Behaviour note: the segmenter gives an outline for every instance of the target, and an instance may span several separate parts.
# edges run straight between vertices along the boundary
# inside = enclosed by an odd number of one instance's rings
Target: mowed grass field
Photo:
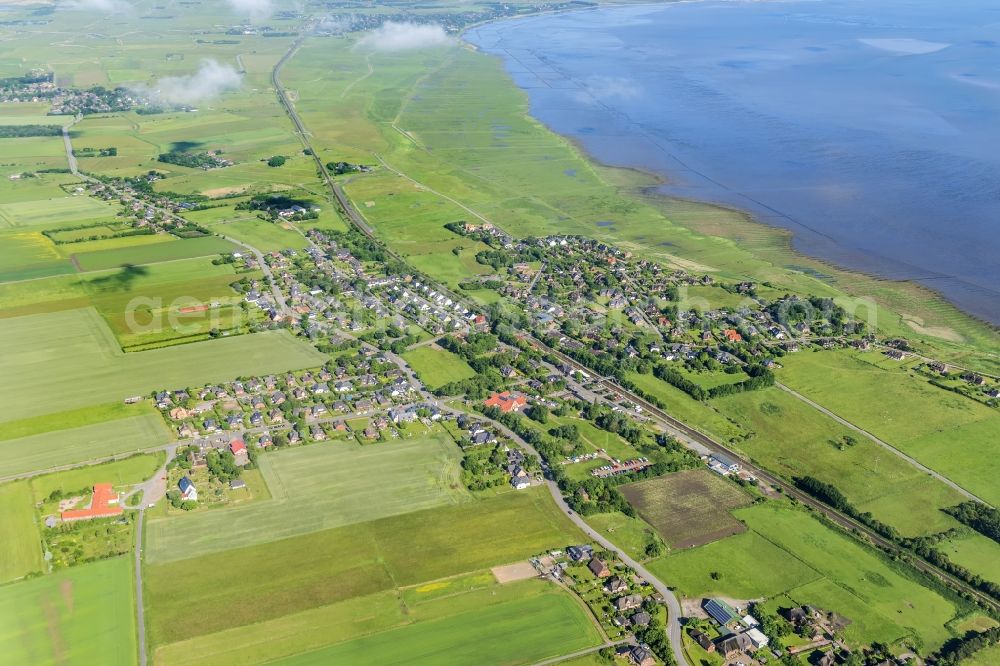
[[[836,486],[857,506],[908,535],[937,533],[959,524],[940,509],[959,503],[964,498],[949,486],[926,475],[907,462],[779,388],[772,388],[730,396],[712,401],[718,409],[754,435],[733,445],[753,460],[786,478],[809,475]],[[850,437],[855,443],[845,446],[845,437]]]
[[[115,206],[95,198],[80,194],[76,196],[66,196],[41,200],[20,201],[0,204],[0,226],[23,227],[29,226],[50,227],[76,226],[82,224],[113,221],[118,210]]]
[[[545,593],[461,612],[454,615],[404,627],[381,634],[360,638],[275,662],[289,666],[308,666],[335,663],[408,663],[415,664],[472,663],[498,666],[515,663],[528,663],[569,653],[601,643],[600,637],[585,611],[567,594],[548,583],[530,582],[519,586],[549,586]]]
[[[460,381],[475,376],[475,372],[462,358],[451,352],[431,345],[426,345],[405,352],[401,355],[404,359],[430,389],[435,389],[451,382]]]
[[[260,467],[272,496],[272,501],[251,503],[237,507],[160,519],[147,524],[146,561],[153,564],[203,555],[413,511],[471,500],[460,480],[460,450],[445,432],[437,431],[424,436],[363,446],[352,442],[323,443],[270,453],[260,457]]]
[[[57,250],[57,246],[39,232],[30,230],[0,228],[0,282],[15,280],[29,280],[74,272],[73,266]]]
[[[0,618],[4,619],[0,633],[0,663],[13,665],[30,664],[102,664],[127,666],[136,663],[137,655],[132,567],[129,557],[120,557],[63,569],[50,575],[0,587]]]
[[[151,243],[147,242],[130,243],[123,247],[118,247],[74,253],[73,258],[82,271],[91,271],[112,269],[127,265],[140,265],[230,253],[239,247],[224,239],[213,236],[205,236],[200,238],[182,239]]]
[[[144,413],[139,415],[96,423],[60,430],[56,430],[0,441],[0,477],[15,475],[62,465],[74,464],[105,457],[155,447],[168,443],[174,438],[158,413]]]
[[[0,341],[6,353],[0,359],[0,376],[5,377],[0,389],[0,404],[4,405],[4,416],[13,420],[121,400],[132,395],[144,395],[156,389],[194,386],[209,382],[230,380],[238,376],[269,373],[318,366],[326,358],[309,345],[294,338],[282,330],[220,339],[124,355],[106,325],[92,308],[0,319]]]
[[[825,526],[803,510],[772,502],[736,510],[735,516],[746,523],[749,531],[702,547],[674,553],[649,564],[653,572],[676,585],[685,597],[725,595],[748,599],[783,596],[799,604],[808,604],[843,615],[852,622],[844,632],[848,642],[854,644],[882,641],[891,643],[907,636],[928,651],[935,649],[952,635],[945,625],[960,612],[956,603],[912,579],[910,572],[834,529]]]
[[[845,419],[868,431],[993,504],[1000,504],[1000,485],[996,484],[1000,455],[1000,411],[954,393],[937,388],[904,369],[884,369],[878,366],[884,359],[879,352],[829,351],[786,355],[778,379]]]
[[[21,578],[27,574],[42,572],[45,566],[42,559],[42,552],[32,498],[31,489],[27,481],[18,481],[0,485],[0,584]]]
[[[551,548],[561,548],[584,538],[555,506],[545,489],[536,488],[453,505],[447,505],[164,564],[151,564],[145,568],[147,614],[152,644],[159,645],[289,615],[356,597],[445,578],[519,560]],[[199,613],[190,613],[191,606],[199,608]]]
[[[280,663],[471,663],[496,664],[529,663],[599,644],[600,639],[584,610],[565,592],[548,582],[533,580],[503,585],[491,584],[466,587],[471,581],[465,577],[404,590],[369,595],[253,625],[169,645],[156,651],[154,663],[163,666],[236,666],[240,664]],[[422,594],[423,589],[436,590],[443,587],[444,594]]]
[[[165,454],[161,452],[142,454],[114,461],[81,467],[59,472],[34,477],[29,481],[35,502],[41,502],[57,489],[67,493],[89,488],[98,483],[110,483],[117,488],[125,489],[149,479],[165,461]]]
[[[621,491],[646,522],[653,526],[668,545],[674,548],[687,548],[702,545],[741,532],[746,528],[729,513],[734,509],[749,504],[751,497],[733,483],[709,470],[702,468],[684,471],[620,486]]]

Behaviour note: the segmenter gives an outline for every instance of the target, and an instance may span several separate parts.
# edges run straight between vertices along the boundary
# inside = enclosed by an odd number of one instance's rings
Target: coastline
[[[660,4],[614,4],[556,10],[523,16],[491,20],[469,27],[460,34],[461,44],[478,54],[489,56],[501,65],[508,81],[528,101],[526,117],[563,141],[583,160],[605,174],[627,174],[627,178],[614,177],[613,182],[630,197],[649,203],[669,221],[700,235],[736,242],[757,258],[783,271],[795,272],[818,279],[848,296],[856,298],[871,298],[879,305],[889,310],[902,332],[933,345],[962,354],[955,346],[971,346],[989,359],[994,371],[1000,368],[1000,325],[962,309],[937,290],[914,280],[893,279],[843,265],[794,248],[795,231],[762,221],[750,211],[733,206],[663,193],[657,188],[672,181],[668,174],[632,165],[608,164],[589,151],[581,138],[562,133],[530,112],[530,95],[527,89],[519,85],[508,69],[509,59],[468,41],[467,32],[483,24],[508,22],[545,15],[564,14],[618,7],[643,7],[658,8],[683,2],[670,2]],[[726,224],[704,219],[722,215]],[[879,323],[880,328],[886,323],[883,316]]]

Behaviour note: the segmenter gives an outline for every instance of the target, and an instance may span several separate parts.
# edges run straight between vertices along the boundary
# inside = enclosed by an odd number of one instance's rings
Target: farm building
[[[178,487],[184,500],[197,501],[198,497],[197,490],[190,478],[186,476],[182,476],[178,482]]]
[[[722,626],[726,626],[735,621],[739,620],[740,616],[734,608],[724,601],[720,599],[710,599],[705,602],[703,606],[706,613]]]
[[[759,649],[768,645],[769,641],[768,637],[763,632],[756,628],[752,628],[743,633],[749,638],[754,648]]]
[[[61,513],[61,519],[66,522],[116,516],[122,514],[123,510],[119,503],[119,497],[109,482],[94,485],[92,498],[89,508],[68,510]]]

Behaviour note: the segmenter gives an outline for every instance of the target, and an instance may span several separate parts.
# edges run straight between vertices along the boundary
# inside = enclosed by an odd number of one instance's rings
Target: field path
[[[143,594],[142,569],[142,544],[144,521],[144,509],[140,507],[137,524],[136,541],[134,553],[135,561],[134,565],[136,586],[135,596],[137,617],[137,641],[139,649],[139,666],[147,666],[147,658]]]
[[[873,434],[854,424],[791,388],[779,382],[775,382],[775,386],[788,393],[799,400],[848,428],[858,433],[902,459],[921,471],[949,486],[967,498],[993,508],[991,504],[967,490],[947,477],[924,465],[917,460],[885,441],[880,439]]]

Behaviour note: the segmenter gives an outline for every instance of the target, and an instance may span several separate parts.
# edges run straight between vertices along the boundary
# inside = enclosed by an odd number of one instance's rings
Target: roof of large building
[[[719,599],[710,599],[704,603],[704,610],[714,619],[721,624],[726,625],[740,617],[734,608],[724,601]]]
[[[62,520],[67,521],[117,516],[123,513],[122,507],[118,505],[118,496],[110,483],[100,483],[93,487],[94,491],[90,507],[65,511],[61,513]]]
[[[499,408],[501,412],[508,413],[519,409],[527,404],[527,400],[524,395],[517,393],[513,393],[510,391],[505,391],[501,393],[495,393],[488,398],[484,404],[488,407],[494,406]]]

